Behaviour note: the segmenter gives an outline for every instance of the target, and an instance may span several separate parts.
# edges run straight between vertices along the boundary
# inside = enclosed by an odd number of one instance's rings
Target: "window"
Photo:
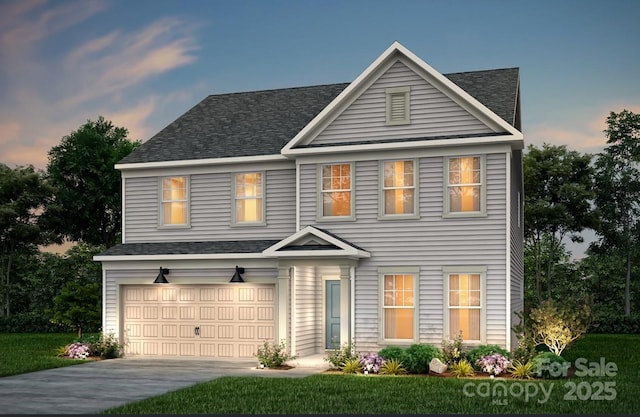
[[[352,218],[353,209],[352,192],[351,186],[352,182],[352,168],[351,164],[336,164],[332,165],[321,165],[321,212],[323,217],[345,217]]]
[[[164,226],[171,226],[175,225],[184,226],[188,225],[188,210],[189,206],[188,197],[188,177],[184,176],[179,176],[175,177],[163,177],[161,180],[161,224]]]
[[[410,124],[410,87],[406,86],[406,87],[385,88],[386,100],[386,125],[393,125]]]
[[[383,329],[382,331],[384,339],[397,339],[414,340],[416,324],[415,319],[416,315],[415,306],[415,294],[417,294],[415,287],[415,277],[417,273],[411,273],[400,271],[395,273],[382,271],[381,276],[383,292],[382,310],[383,320]]]
[[[264,205],[263,201],[264,189],[263,174],[260,172],[244,173],[235,175],[235,224],[264,224]]]
[[[464,341],[484,341],[484,284],[485,268],[472,268],[466,267],[445,271],[445,282],[447,311],[445,315],[448,319],[445,328],[449,330],[445,337],[452,339],[461,334]]]
[[[454,157],[448,159],[447,192],[447,199],[448,213],[482,213],[484,210],[483,203],[482,164],[482,158],[478,156],[470,157]]]
[[[384,161],[382,170],[383,174],[382,183],[382,216],[405,215],[413,215],[417,213],[416,182],[416,173],[414,168],[415,164],[413,160],[401,160],[397,161]]]

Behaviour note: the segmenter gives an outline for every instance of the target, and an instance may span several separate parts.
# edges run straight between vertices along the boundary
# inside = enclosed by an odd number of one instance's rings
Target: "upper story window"
[[[445,212],[449,214],[485,214],[483,173],[484,158],[477,156],[469,156],[467,157],[451,157],[447,159],[446,192]]]
[[[173,177],[165,177],[161,178],[161,220],[160,224],[163,226],[187,226],[189,223],[188,212],[189,214],[189,177],[185,176],[177,176]]]
[[[386,102],[386,125],[395,125],[410,124],[410,89],[409,85],[404,87],[385,88]]]
[[[382,331],[383,339],[388,340],[414,340],[416,331],[416,281],[417,271],[413,267],[411,271],[404,268],[398,268],[394,270],[390,268],[381,268],[379,271],[382,288]]]
[[[263,225],[265,221],[264,204],[263,195],[264,197],[264,184],[262,172],[255,172],[251,173],[240,173],[235,175],[234,191],[235,193],[235,224],[259,225]]]
[[[321,165],[320,169],[320,183],[321,197],[320,195],[322,217],[339,217],[353,219],[352,171],[352,165],[348,163],[344,164]]]
[[[413,160],[398,160],[394,161],[382,161],[382,169],[381,206],[382,216],[411,215],[417,214],[416,175],[416,162]]]

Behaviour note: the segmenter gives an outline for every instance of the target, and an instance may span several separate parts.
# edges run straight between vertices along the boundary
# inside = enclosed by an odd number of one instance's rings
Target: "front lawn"
[[[73,342],[78,336],[74,333],[0,333],[0,355],[2,355],[2,360],[0,360],[0,377],[78,364],[85,361],[80,360],[74,360],[56,357],[56,353],[59,348]]]
[[[301,378],[225,377],[153,398],[108,410],[107,414],[272,414],[405,414],[462,413],[467,414],[490,413],[530,413],[627,414],[640,412],[640,353],[636,348],[640,343],[640,335],[588,335],[562,355],[574,364],[577,358],[585,358],[590,362],[614,362],[618,370],[616,375],[574,377],[570,379],[535,381],[464,379],[429,377],[356,376],[324,374]]]

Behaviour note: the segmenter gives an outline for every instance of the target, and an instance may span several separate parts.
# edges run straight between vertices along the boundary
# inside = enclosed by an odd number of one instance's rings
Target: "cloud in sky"
[[[145,139],[152,133],[147,122],[159,102],[168,100],[144,91],[144,85],[155,77],[195,62],[197,58],[198,43],[190,30],[195,26],[175,17],[161,18],[135,30],[114,29],[82,40],[71,38],[57,44],[64,45],[63,49],[48,48],[48,38],[69,36],[66,30],[100,17],[107,7],[105,3],[97,1],[47,3],[42,1],[8,3],[0,6],[0,78],[0,88],[8,92],[0,98],[0,162],[12,165],[32,164],[40,168],[46,167],[48,150],[59,143],[61,138],[75,130],[87,120],[102,115],[116,125],[128,128],[131,138]]]

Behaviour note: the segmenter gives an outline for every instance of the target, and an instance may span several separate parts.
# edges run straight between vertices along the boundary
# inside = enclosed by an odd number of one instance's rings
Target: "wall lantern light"
[[[159,273],[154,281],[155,284],[163,284],[168,283],[170,282],[166,279],[165,275],[169,275],[170,271],[169,269],[160,267],[159,269]]]
[[[236,264],[235,271],[235,272],[230,281],[232,283],[240,283],[244,282],[243,278],[242,278],[241,274],[245,273],[245,268],[241,267],[238,267]]]

